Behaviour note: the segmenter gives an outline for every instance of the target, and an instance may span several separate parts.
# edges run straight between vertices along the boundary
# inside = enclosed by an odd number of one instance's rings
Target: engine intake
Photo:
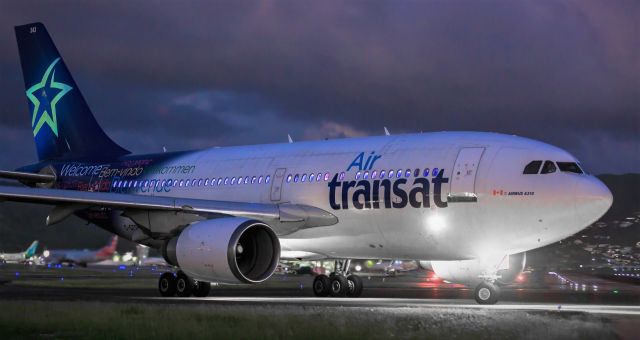
[[[179,266],[186,274],[196,279],[205,281],[227,283],[259,283],[269,278],[273,273],[278,265],[280,253],[280,246],[278,238],[269,226],[259,221],[235,217],[228,217],[192,223],[177,236],[167,242],[163,248],[163,254],[168,263]]]

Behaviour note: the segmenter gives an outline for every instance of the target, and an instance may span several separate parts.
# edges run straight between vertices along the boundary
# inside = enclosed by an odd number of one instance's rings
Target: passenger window
[[[375,170],[373,170],[371,174],[371,179],[375,179],[377,176],[377,171]]]
[[[363,175],[363,179],[366,180],[369,178],[369,172],[367,171],[365,171]]]
[[[424,177],[428,177],[430,173],[430,169],[429,168],[425,168],[423,174]]]
[[[328,181],[330,177],[330,176],[329,172],[326,172],[324,178],[325,181]]]
[[[385,170],[381,170],[380,173],[380,179],[384,179],[385,175]]]
[[[286,183],[290,183],[292,179],[292,175],[290,173],[287,177],[286,181],[288,182]]]
[[[551,161],[546,160],[544,164],[541,171],[541,174],[547,174],[552,173],[556,171],[556,167],[554,163]]]
[[[259,184],[263,183],[262,182],[263,176],[259,176],[258,181]]]
[[[296,174],[294,177],[294,183],[297,183],[299,179],[299,174]]]
[[[571,162],[557,162],[557,165],[560,171],[565,172],[570,172],[575,173],[582,174],[583,172],[577,163]]]
[[[341,172],[339,176],[339,178],[341,181],[344,180],[345,176],[345,173],[343,172]]]
[[[270,181],[270,175],[267,175],[265,179],[265,184],[268,184]]]
[[[251,180],[251,184],[255,184],[256,182],[256,176],[253,176]]]
[[[301,182],[305,182],[307,177],[307,176],[306,172],[305,174],[303,174],[301,178]]]
[[[409,169],[407,169],[405,173],[405,177],[408,178],[411,176],[411,170]]]
[[[433,168],[432,173],[432,177],[437,177],[439,173],[439,168]]]
[[[315,176],[312,172],[309,176],[309,182],[313,182],[315,178]]]
[[[418,169],[416,168],[414,172],[414,177],[419,177],[420,173],[420,169]]]
[[[532,161],[526,165],[523,171],[523,174],[538,174],[540,168],[542,164],[542,161],[540,160],[535,160],[537,161]]]
[[[361,173],[362,172],[358,171],[355,176],[355,180],[359,180],[361,175]]]
[[[249,184],[249,180],[250,180],[249,176],[246,176],[244,182],[244,184]]]

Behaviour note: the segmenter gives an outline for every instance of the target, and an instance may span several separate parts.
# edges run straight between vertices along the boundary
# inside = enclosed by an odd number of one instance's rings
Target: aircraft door
[[[448,197],[448,202],[477,202],[477,197],[475,187],[475,182],[478,166],[485,148],[481,147],[470,147],[468,148],[462,148],[459,152],[453,170],[450,188],[450,193]]]
[[[283,181],[286,173],[286,168],[278,168],[275,173],[274,176],[272,183],[271,189],[270,196],[271,201],[279,201],[281,200],[282,188]]]

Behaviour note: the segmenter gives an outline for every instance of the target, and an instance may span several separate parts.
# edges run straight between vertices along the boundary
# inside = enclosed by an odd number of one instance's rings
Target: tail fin
[[[100,257],[108,257],[112,256],[115,252],[117,247],[118,237],[119,236],[115,235],[106,246],[97,251],[97,256]]]
[[[130,153],[111,140],[99,126],[43,24],[35,23],[15,27],[16,35],[28,101],[32,128],[39,160],[79,158],[109,158],[121,156]]]
[[[39,242],[36,240],[32,242],[32,243],[25,251],[25,258],[27,258],[27,259],[35,255],[38,245]]]

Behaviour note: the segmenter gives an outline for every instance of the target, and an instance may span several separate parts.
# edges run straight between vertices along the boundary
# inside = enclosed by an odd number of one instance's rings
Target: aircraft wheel
[[[499,299],[500,291],[498,287],[492,283],[484,282],[479,284],[476,288],[474,292],[474,297],[477,303],[486,305],[493,304],[497,303],[498,299]]]
[[[160,277],[158,286],[161,296],[166,297],[173,297],[176,293],[176,279],[173,273],[169,272],[164,272]]]
[[[180,297],[188,297],[192,295],[194,288],[194,281],[181,271],[177,273],[176,284],[176,295]]]
[[[355,275],[349,275],[347,278],[348,288],[346,294],[349,297],[358,297],[362,294],[363,286],[362,280],[359,276]]]
[[[335,297],[343,297],[346,295],[349,288],[348,281],[346,277],[343,275],[337,274],[331,278],[331,295]]]
[[[326,275],[320,274],[322,275],[318,275],[314,278],[313,285],[313,291],[315,296],[320,297],[327,297],[331,292],[331,280]]]
[[[195,286],[193,290],[193,295],[196,297],[204,297],[208,296],[210,292],[211,286],[210,282],[202,281],[196,281]]]

